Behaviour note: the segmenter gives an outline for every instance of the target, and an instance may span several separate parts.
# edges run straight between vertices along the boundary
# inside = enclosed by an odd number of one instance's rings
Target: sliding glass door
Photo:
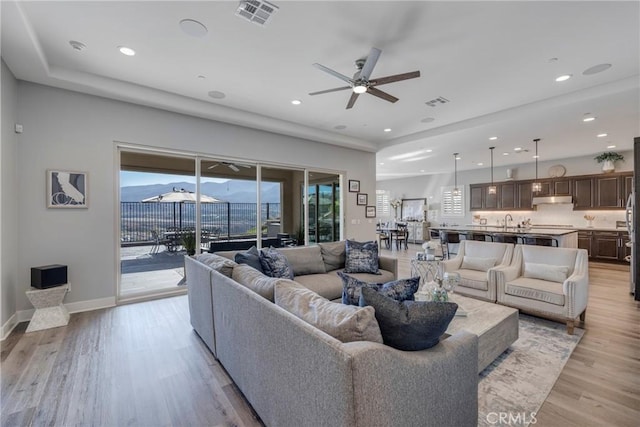
[[[308,228],[309,242],[313,243],[328,242],[340,240],[340,197],[340,176],[335,174],[329,174],[318,172],[309,172],[309,184],[307,188],[308,194],[308,209],[309,213]]]

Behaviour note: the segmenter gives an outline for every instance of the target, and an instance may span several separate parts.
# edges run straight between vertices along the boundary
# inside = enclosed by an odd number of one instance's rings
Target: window
[[[390,192],[385,190],[376,190],[376,216],[381,217],[386,217],[390,216]]]
[[[443,187],[441,200],[442,200],[441,206],[441,210],[442,216],[459,217],[464,216],[464,187],[460,186],[459,188],[459,194],[454,197],[453,192],[454,187]]]

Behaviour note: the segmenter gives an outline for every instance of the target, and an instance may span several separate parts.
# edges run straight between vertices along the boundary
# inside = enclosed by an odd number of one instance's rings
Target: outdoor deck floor
[[[121,268],[120,297],[125,298],[137,295],[143,295],[175,289],[183,277],[184,251],[169,252],[161,248],[159,252],[155,254],[149,253],[153,246],[121,247]]]

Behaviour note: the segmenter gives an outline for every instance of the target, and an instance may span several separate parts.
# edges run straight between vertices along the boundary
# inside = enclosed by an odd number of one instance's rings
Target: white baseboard
[[[76,302],[64,304],[69,313],[75,313],[100,309],[113,307],[116,305],[116,301],[115,297],[107,297],[98,299]],[[36,309],[18,310],[2,327],[2,336],[0,342],[8,336],[18,323],[29,321],[32,317]]]
[[[5,323],[2,327],[0,337],[0,341],[4,341],[9,335],[19,322],[17,321],[17,317],[15,313],[5,322]]]

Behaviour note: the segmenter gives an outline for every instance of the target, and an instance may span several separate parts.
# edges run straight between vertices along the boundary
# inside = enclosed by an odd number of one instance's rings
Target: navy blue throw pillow
[[[346,248],[345,267],[344,272],[349,273],[363,273],[382,274],[379,272],[378,249],[377,241],[359,242],[352,240],[346,240]]]
[[[341,277],[343,284],[342,303],[349,305],[359,305],[361,289],[364,287],[374,289],[382,294],[398,301],[411,300],[415,299],[414,294],[418,291],[420,277],[415,277],[407,279],[401,279],[385,283],[369,283],[343,273],[343,272],[336,273]]]
[[[399,350],[416,351],[430,348],[438,344],[440,337],[444,334],[458,307],[454,302],[406,301],[400,302],[383,295],[372,289],[362,288],[359,306],[372,306],[375,310],[375,317],[379,324],[384,343]]]
[[[293,269],[285,256],[280,252],[272,247],[260,250],[260,262],[265,275],[272,277],[292,279],[294,278]]]
[[[241,264],[246,264],[259,271],[262,273],[264,273],[260,260],[260,254],[256,246],[253,246],[244,252],[239,252],[235,254],[234,259],[236,263]]]

